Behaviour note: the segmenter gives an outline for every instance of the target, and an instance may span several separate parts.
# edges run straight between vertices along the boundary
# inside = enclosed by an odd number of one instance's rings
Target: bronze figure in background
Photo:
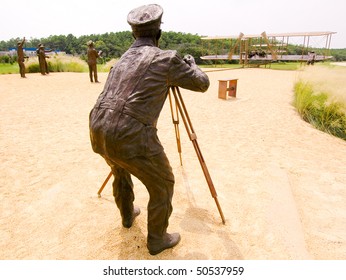
[[[26,78],[25,73],[25,68],[24,59],[29,57],[25,55],[23,48],[25,42],[25,38],[24,36],[23,40],[17,43],[17,60],[19,67],[19,71],[22,78]]]
[[[87,44],[88,45],[87,56],[87,61],[89,69],[89,74],[90,82],[92,82],[99,83],[98,79],[97,70],[97,58],[99,58],[102,53],[101,51],[98,52],[94,47],[94,42],[90,40]]]
[[[36,50],[39,62],[39,66],[41,74],[44,75],[49,74],[49,70],[47,61],[45,59],[50,57],[45,54],[52,51],[53,50],[46,50],[43,44],[40,43],[38,46],[38,49]]]

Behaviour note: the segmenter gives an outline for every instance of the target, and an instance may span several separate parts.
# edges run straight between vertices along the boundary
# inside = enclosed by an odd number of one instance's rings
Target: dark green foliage
[[[10,57],[12,56],[6,55],[2,56],[0,56],[0,63],[10,63],[14,60]]]
[[[334,58],[335,61],[346,61],[346,49],[331,49],[331,54]]]
[[[47,38],[43,38],[39,39],[35,38],[28,39],[24,47],[36,48],[39,43],[43,43],[46,47],[55,50],[65,51],[67,54],[78,55],[85,59],[87,48],[86,43],[90,40],[94,41],[96,49],[103,51],[103,58],[98,61],[103,63],[114,58],[119,58],[131,45],[134,41],[131,31],[122,31],[120,32],[113,32],[102,34],[94,34],[77,37],[71,34],[65,35],[52,35]],[[197,64],[210,64],[210,61],[203,61],[199,58],[204,55],[215,54],[228,54],[233,47],[235,47],[235,51],[239,51],[235,45],[236,39],[228,40],[202,40],[200,35],[187,33],[168,31],[170,32],[163,32],[160,42],[160,48],[177,50],[180,55],[190,54],[196,59]],[[6,51],[10,48],[15,48],[17,44],[23,38],[13,38],[6,42],[0,40],[0,50]],[[346,61],[346,49],[333,49],[326,55],[332,55],[336,61]],[[287,48],[287,54],[301,54],[302,50],[301,46],[289,45]],[[251,44],[260,44],[260,39],[253,39]],[[313,49],[318,53],[322,53],[326,51],[322,49]]]
[[[73,34],[66,35],[53,35],[46,38],[26,40],[25,47],[36,48],[39,43],[43,43],[47,49],[57,50],[66,52],[67,54],[78,55],[85,59],[86,59],[87,46],[86,43],[90,40],[95,41],[95,48],[103,52],[102,58],[98,62],[106,62],[114,58],[119,58],[131,45],[134,41],[131,31],[121,31],[123,32],[85,35],[76,38]],[[190,54],[195,57],[197,63],[204,63],[200,60],[200,56],[208,53],[203,47],[201,38],[199,35],[187,34],[179,32],[163,32],[160,42],[160,48],[165,49],[172,49],[177,50],[180,55]],[[16,38],[8,41],[7,42],[3,41],[0,42],[0,50],[7,50],[16,47],[17,43],[22,38]]]

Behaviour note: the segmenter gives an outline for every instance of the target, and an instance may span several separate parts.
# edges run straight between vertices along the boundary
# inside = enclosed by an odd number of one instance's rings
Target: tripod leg
[[[207,167],[203,157],[197,141],[197,137],[194,130],[190,119],[181,95],[180,91],[178,87],[172,87],[172,92],[174,96],[180,114],[182,118],[188,134],[190,139],[192,142],[204,174],[212,196],[214,199],[218,209],[220,215],[222,220],[222,223],[225,224],[225,219],[221,208],[218,200],[216,190],[213,183]]]
[[[100,188],[97,194],[98,194],[98,197],[101,197],[101,193],[108,182],[111,176],[112,176],[112,172],[110,172]]]
[[[181,166],[183,165],[182,162],[182,152],[181,148],[180,135],[179,128],[178,124],[175,124],[175,128],[177,143],[178,150],[180,161]]]
[[[176,139],[177,143],[177,147],[180,159],[180,163],[182,167],[182,154],[180,137],[179,124],[179,119],[177,103],[175,103],[175,113],[174,113],[172,97],[171,98],[171,93],[169,90],[168,93],[170,105],[172,120],[173,124],[174,124]]]

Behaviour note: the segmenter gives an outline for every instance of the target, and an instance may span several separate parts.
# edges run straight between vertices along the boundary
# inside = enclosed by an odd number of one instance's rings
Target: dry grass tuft
[[[295,98],[293,103],[303,119],[312,124],[319,129],[346,140],[346,91],[344,78],[346,73],[346,68],[332,67],[310,67],[304,69],[299,76],[299,80],[295,85]]]
[[[312,85],[314,93],[328,93],[330,101],[340,102],[346,105],[346,67],[330,66],[329,67],[316,65],[309,67],[305,67],[304,70],[300,73],[299,78],[304,81]]]
[[[86,62],[78,57],[73,56],[69,55],[59,54],[55,54],[48,57],[47,60],[48,66],[50,71],[53,72],[84,72],[88,71],[88,67]],[[38,58],[36,57],[30,57],[26,65],[28,72],[39,72],[39,67]]]

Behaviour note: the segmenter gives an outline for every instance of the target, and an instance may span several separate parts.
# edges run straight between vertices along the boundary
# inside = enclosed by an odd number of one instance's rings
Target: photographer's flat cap
[[[151,4],[149,5],[144,5],[134,9],[128,14],[127,20],[128,22],[131,26],[133,31],[142,31],[155,29],[159,29],[161,24],[161,20],[163,12],[163,10],[161,6],[156,4]]]

